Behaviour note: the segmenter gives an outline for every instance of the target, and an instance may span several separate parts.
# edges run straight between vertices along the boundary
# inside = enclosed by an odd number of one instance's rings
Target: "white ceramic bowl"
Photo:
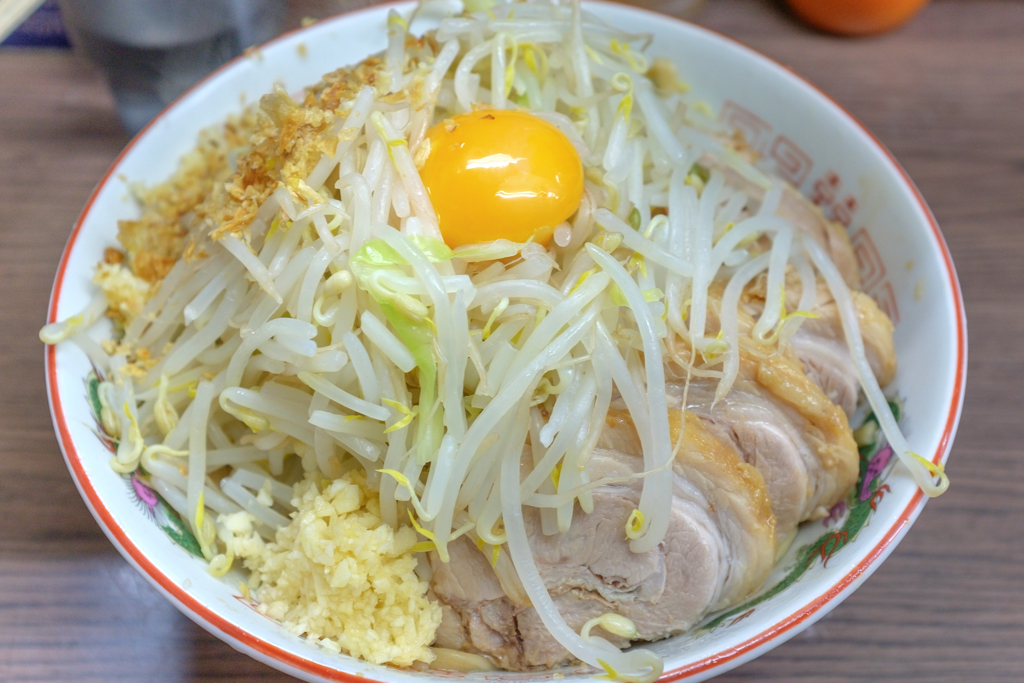
[[[914,185],[890,154],[862,126],[823,93],[787,69],[729,39],[672,18],[618,4],[590,3],[589,8],[617,27],[655,36],[650,54],[667,56],[679,64],[682,77],[712,106],[726,125],[741,129],[771,169],[792,181],[830,216],[848,223],[865,288],[895,320],[900,370],[888,391],[904,402],[903,425],[913,450],[936,462],[947,458],[960,415],[966,368],[966,327],[961,295],[950,256],[934,218]],[[162,506],[107,465],[110,454],[97,437],[83,380],[91,369],[84,355],[69,345],[46,349],[46,377],[54,423],[69,469],[96,520],[126,559],[187,616],[236,648],[280,670],[309,681],[353,681],[410,682],[438,676],[382,667],[324,652],[257,613],[237,592],[237,581],[212,579],[204,562],[189,554],[153,523],[168,525]],[[168,176],[202,130],[282,82],[292,92],[317,81],[322,74],[384,48],[386,6],[370,8],[322,22],[277,39],[252,56],[240,58],[206,79],[162,114],[124,150],[93,193],[71,235],[56,276],[48,320],[62,319],[84,306],[91,292],[91,274],[105,247],[115,243],[116,219],[135,215],[126,182],[156,182]],[[769,582],[786,586],[756,604],[744,605],[697,634],[679,636],[653,646],[666,659],[665,680],[703,680],[738,665],[778,645],[826,614],[869,576],[894,548],[924,507],[925,499],[906,473],[891,461],[874,484],[865,488],[852,507],[859,522],[807,523]],[[490,674],[487,679],[549,678],[550,674]],[[404,12],[411,4],[391,5]]]

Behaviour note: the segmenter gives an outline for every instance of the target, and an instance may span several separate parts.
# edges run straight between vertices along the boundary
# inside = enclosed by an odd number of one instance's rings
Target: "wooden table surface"
[[[971,345],[965,408],[948,470],[953,483],[947,494],[929,504],[911,533],[867,583],[831,614],[784,645],[718,679],[722,681],[1024,681],[1024,420],[1018,403],[1024,396],[1024,51],[1024,3],[937,0],[902,31],[859,41],[827,37],[798,26],[777,3],[754,0],[711,0],[697,16],[699,22],[749,44],[811,79],[865,123],[905,166],[938,217],[958,269],[967,309]],[[44,320],[53,274],[70,229],[91,190],[128,139],[118,128],[110,96],[95,72],[63,51],[0,50],[0,364],[0,681],[284,681],[292,679],[235,651],[189,621],[150,587],[116,552],[87,511],[66,470],[51,426],[43,379],[43,349],[36,334]],[[646,0],[649,5],[670,13],[686,6],[686,0]]]

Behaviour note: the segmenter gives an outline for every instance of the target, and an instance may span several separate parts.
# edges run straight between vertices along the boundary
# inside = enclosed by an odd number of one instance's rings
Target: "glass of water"
[[[176,98],[206,75],[250,46],[262,43],[277,35],[285,16],[286,4],[279,0],[60,0],[61,12],[74,46],[104,72],[111,89],[123,127],[133,135]]]

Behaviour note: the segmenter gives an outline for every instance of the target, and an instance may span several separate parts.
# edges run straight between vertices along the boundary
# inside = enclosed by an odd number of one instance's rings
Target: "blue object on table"
[[[3,41],[0,46],[71,48],[60,14],[60,10],[56,0],[47,0]]]

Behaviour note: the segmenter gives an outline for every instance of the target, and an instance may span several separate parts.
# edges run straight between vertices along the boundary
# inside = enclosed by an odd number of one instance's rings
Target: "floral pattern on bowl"
[[[199,558],[203,558],[199,542],[189,527],[159,493],[148,485],[148,474],[141,465],[133,471],[122,475],[126,485],[126,492],[145,516],[167,534],[172,541],[189,553]],[[91,411],[94,424],[92,428],[103,447],[113,455],[117,449],[118,441],[106,433],[101,418],[102,405],[99,398],[98,387],[104,379],[94,366],[84,380],[87,400]]]

